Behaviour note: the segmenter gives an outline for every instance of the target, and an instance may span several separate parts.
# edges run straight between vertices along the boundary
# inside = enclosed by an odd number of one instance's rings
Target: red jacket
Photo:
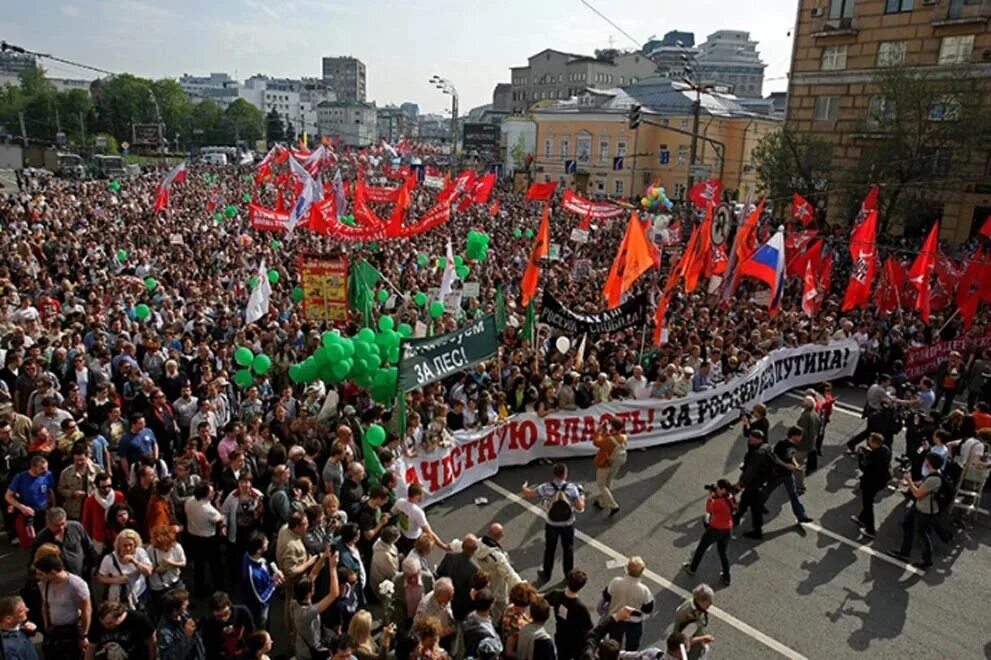
[[[706,511],[710,516],[709,525],[712,529],[721,530],[731,530],[733,527],[733,513],[735,506],[735,500],[731,494],[729,497],[710,497],[706,503]]]
[[[106,530],[107,514],[109,510],[104,510],[94,496],[90,494],[84,502],[81,517],[81,523],[92,540],[102,543],[107,543]],[[126,501],[122,492],[114,490],[114,503],[123,503]]]

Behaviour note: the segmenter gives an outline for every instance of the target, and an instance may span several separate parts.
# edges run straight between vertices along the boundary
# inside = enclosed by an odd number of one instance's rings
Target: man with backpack
[[[933,566],[934,532],[940,507],[939,494],[944,480],[940,473],[943,466],[943,457],[934,452],[928,452],[923,470],[924,476],[921,482],[915,482],[907,477],[903,482],[906,494],[912,501],[906,509],[902,525],[904,534],[900,549],[888,553],[905,562],[909,561],[917,530],[923,541],[922,561],[914,564],[918,568],[925,570]]]
[[[527,483],[523,483],[522,494],[527,498],[540,497],[547,505],[545,532],[545,547],[542,570],[537,573],[541,583],[548,582],[552,573],[558,538],[561,542],[564,574],[567,575],[572,570],[574,563],[574,535],[575,513],[584,511],[586,503],[582,489],[567,480],[567,466],[562,463],[555,463],[552,469],[553,479],[530,489]]]

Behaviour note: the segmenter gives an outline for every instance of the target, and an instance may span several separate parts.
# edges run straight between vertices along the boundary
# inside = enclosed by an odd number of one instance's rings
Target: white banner
[[[429,175],[424,177],[423,182],[423,186],[436,189],[444,189],[445,181],[443,177],[429,176]]]
[[[428,492],[426,503],[439,501],[494,475],[504,466],[523,465],[540,458],[555,459],[594,455],[596,449],[591,441],[602,420],[616,418],[624,419],[631,449],[650,447],[701,437],[738,420],[742,409],[770,400],[792,389],[853,375],[859,356],[859,348],[854,340],[846,340],[828,345],[810,344],[796,348],[779,349],[763,359],[744,376],[710,390],[671,400],[635,400],[596,405],[584,410],[557,412],[542,418],[534,413],[521,413],[501,424],[478,430],[455,432],[455,446],[407,459],[406,483],[421,482]],[[705,478],[712,480],[725,475],[712,474]]]

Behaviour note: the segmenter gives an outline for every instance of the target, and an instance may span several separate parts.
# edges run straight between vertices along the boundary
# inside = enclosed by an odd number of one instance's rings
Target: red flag
[[[171,187],[175,183],[180,183],[186,180],[186,162],[183,161],[170,170],[158,187],[156,191],[156,196],[154,204],[154,211],[159,212],[168,207],[169,203]]]
[[[710,201],[706,207],[705,219],[699,228],[698,238],[695,251],[690,262],[687,263],[684,275],[686,293],[694,291],[703,273],[712,271],[710,264],[712,256],[711,243],[712,221],[714,204]]]
[[[378,217],[368,204],[366,196],[366,188],[363,180],[359,179],[355,184],[353,199],[353,215],[357,223],[362,226],[380,227],[385,224],[385,221]]]
[[[820,267],[817,276],[820,284],[819,289],[822,293],[823,299],[830,294],[831,286],[831,282],[833,263],[833,256],[829,253],[825,253],[820,263]]]
[[[493,173],[488,173],[476,182],[472,191],[471,195],[475,203],[482,204],[487,203],[496,180],[496,175]]]
[[[492,217],[496,216],[499,212],[501,208],[500,200],[497,199],[488,209],[488,216]]]
[[[530,187],[526,195],[526,200],[531,201],[546,201],[551,199],[555,192],[558,184],[557,180],[544,183],[533,183]]]
[[[549,204],[545,204],[540,226],[536,236],[521,284],[522,306],[526,308],[536,293],[540,271],[540,260],[548,255],[550,242],[549,235],[549,218],[550,208]]]
[[[991,256],[980,249],[968,262],[956,294],[956,301],[963,319],[965,332],[972,326],[981,303],[991,302]]]
[[[872,284],[877,267],[876,260],[876,246],[877,210],[868,211],[867,219],[852,231],[850,243],[850,250],[852,262],[852,268],[850,278],[844,298],[841,310],[846,311],[859,307],[863,307],[869,304]]]
[[[684,277],[689,265],[693,261],[699,242],[700,226],[696,226],[692,231],[684,252],[677,264],[672,263],[672,269],[665,284],[664,293],[666,295],[672,291],[677,285],[680,280]]]
[[[815,220],[815,214],[813,206],[804,198],[796,192],[793,195],[793,205],[792,214],[793,218],[800,222],[806,227]]]
[[[898,261],[894,256],[889,256],[885,262],[879,284],[875,292],[874,303],[878,311],[885,314],[889,314],[901,308],[902,302],[902,293],[906,279],[904,270]]]
[[[806,230],[794,232],[786,230],[785,248],[786,256],[786,274],[789,276],[801,276],[804,274],[807,249],[809,245],[817,235],[817,230]]]
[[[711,258],[711,275],[723,275],[726,271],[728,267],[728,257],[725,245],[723,244],[713,244]]]
[[[909,272],[909,282],[918,293],[914,308],[920,310],[923,321],[928,323],[930,317],[931,303],[931,282],[939,249],[938,241],[939,235],[939,222],[937,221],[933,226],[924,244],[920,253],[914,262]]]
[[[389,237],[398,237],[401,233],[406,211],[410,204],[411,200],[408,187],[404,185],[400,187],[398,196],[395,206],[388,222],[386,234]]]
[[[878,205],[879,189],[879,185],[873,185],[870,189],[862,203],[861,208],[854,222],[854,227],[859,226],[862,222],[866,220],[871,212],[876,212]]]
[[[630,217],[625,235],[613,263],[602,294],[606,298],[609,310],[619,305],[623,293],[629,289],[641,274],[652,267],[660,266],[654,251],[651,247],[637,213],[633,212]]]
[[[738,263],[748,260],[756,250],[759,244],[757,238],[757,230],[760,218],[762,214],[766,198],[762,198],[758,204],[745,221],[738,229],[734,241],[734,252],[736,255]]]
[[[787,264],[786,269],[789,275],[804,275],[806,268],[806,264],[811,263],[815,272],[819,270],[822,258],[823,241],[819,240],[814,243],[811,248],[804,250],[795,256],[793,260]],[[788,243],[786,238],[786,256],[788,251]]]
[[[694,204],[700,208],[704,208],[710,203],[717,205],[720,203],[722,188],[722,183],[720,179],[712,179],[695,184],[688,192],[688,197]]]
[[[669,302],[669,296],[666,294],[659,300],[657,309],[655,313],[654,324],[653,342],[655,346],[662,346],[662,335],[664,319]]]
[[[991,240],[991,214],[985,220],[979,232],[980,235],[985,237]]]
[[[803,280],[802,311],[810,317],[813,317],[817,308],[817,300],[819,296],[816,284],[816,278],[812,262],[808,259],[805,263],[805,271]]]
[[[936,281],[941,289],[948,296],[952,298],[957,289],[957,287],[964,275],[965,268],[951,259],[941,250],[939,250],[936,257],[935,269]]]

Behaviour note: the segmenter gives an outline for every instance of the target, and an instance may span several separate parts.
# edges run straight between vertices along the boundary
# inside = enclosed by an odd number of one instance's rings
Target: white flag
[[[457,278],[452,246],[450,239],[448,238],[446,252],[446,265],[442,277],[438,300],[443,301],[447,295],[451,293],[455,279]]]
[[[268,314],[271,294],[271,287],[268,277],[265,261],[262,260],[259,267],[258,276],[258,284],[252,292],[251,292],[245,313],[246,324],[251,324],[262,318]]]

